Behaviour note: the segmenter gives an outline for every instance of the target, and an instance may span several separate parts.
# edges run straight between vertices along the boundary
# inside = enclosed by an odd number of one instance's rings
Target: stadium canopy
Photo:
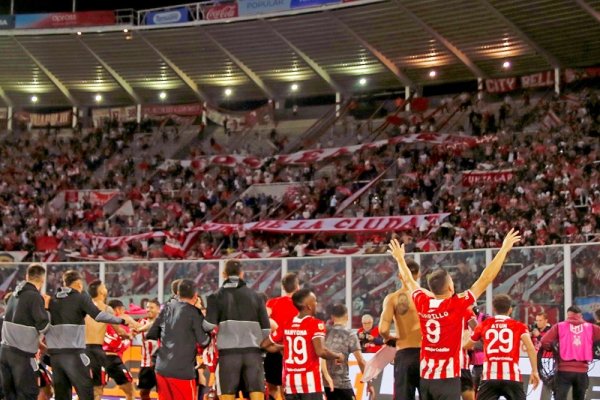
[[[292,97],[380,90],[498,77],[515,76],[557,68],[593,66],[600,61],[600,0],[543,0],[521,1],[489,0],[360,0],[337,5],[228,21],[199,21],[176,27],[121,25],[77,29],[33,30],[0,30],[0,105],[26,106],[31,104],[31,96],[35,94],[42,106],[96,106],[100,93],[103,105],[158,103],[160,92],[165,92],[165,102],[180,103],[200,100],[219,104],[226,100],[226,90],[236,100]],[[510,62],[510,68],[502,68],[505,61]]]

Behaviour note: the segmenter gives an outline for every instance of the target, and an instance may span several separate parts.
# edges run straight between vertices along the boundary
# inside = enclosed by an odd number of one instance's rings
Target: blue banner
[[[291,0],[291,8],[293,9],[297,8],[310,7],[316,7],[318,6],[332,4],[341,2],[341,0]]]
[[[145,22],[146,25],[151,25],[172,24],[185,22],[189,22],[189,13],[187,7],[181,7],[179,8],[166,10],[164,11],[154,11],[146,13]]]
[[[291,0],[238,0],[238,10],[239,16],[245,16],[252,15],[269,13],[290,10],[291,6]]]
[[[580,307],[583,313],[584,318],[589,321],[594,321],[594,314],[597,309],[600,309],[600,296],[590,296],[588,297],[576,297],[574,300],[574,304]]]
[[[0,15],[0,30],[9,29],[14,29],[15,27],[15,16],[13,15]]]

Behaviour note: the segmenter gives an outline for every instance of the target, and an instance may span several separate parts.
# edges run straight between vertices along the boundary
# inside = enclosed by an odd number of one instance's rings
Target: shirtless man
[[[90,360],[90,367],[92,371],[92,376],[94,388],[94,400],[100,400],[106,380],[105,375],[108,362],[105,352],[102,348],[105,339],[107,324],[96,321],[88,316],[85,317],[85,325],[86,353]],[[108,291],[103,282],[99,280],[95,280],[89,284],[88,291],[95,305],[102,311],[114,314],[114,310],[106,304]],[[119,325],[111,325],[119,335],[130,338],[131,340],[132,335]],[[139,325],[127,315],[123,315],[122,318],[126,319],[129,325],[132,329],[136,329]],[[122,385],[121,389],[127,394],[128,389],[127,385]]]
[[[397,349],[394,364],[394,400],[415,400],[415,392],[420,386],[420,350],[422,338],[418,316],[409,290],[403,284],[403,287],[385,297],[379,324],[379,333],[385,342],[394,341]],[[420,279],[419,264],[413,260],[407,259],[407,264],[415,280]],[[390,334],[392,320],[395,324],[395,336]]]

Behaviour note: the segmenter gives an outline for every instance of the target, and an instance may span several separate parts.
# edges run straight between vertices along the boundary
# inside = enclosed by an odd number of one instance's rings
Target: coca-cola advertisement
[[[210,6],[202,6],[203,20],[215,20],[228,19],[238,17],[238,5],[236,1],[231,3],[222,3]]]

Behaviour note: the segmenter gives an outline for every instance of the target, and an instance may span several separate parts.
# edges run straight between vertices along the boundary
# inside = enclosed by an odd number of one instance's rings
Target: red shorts
[[[197,389],[195,379],[187,380],[165,377],[156,372],[157,389],[159,400],[197,400]]]

